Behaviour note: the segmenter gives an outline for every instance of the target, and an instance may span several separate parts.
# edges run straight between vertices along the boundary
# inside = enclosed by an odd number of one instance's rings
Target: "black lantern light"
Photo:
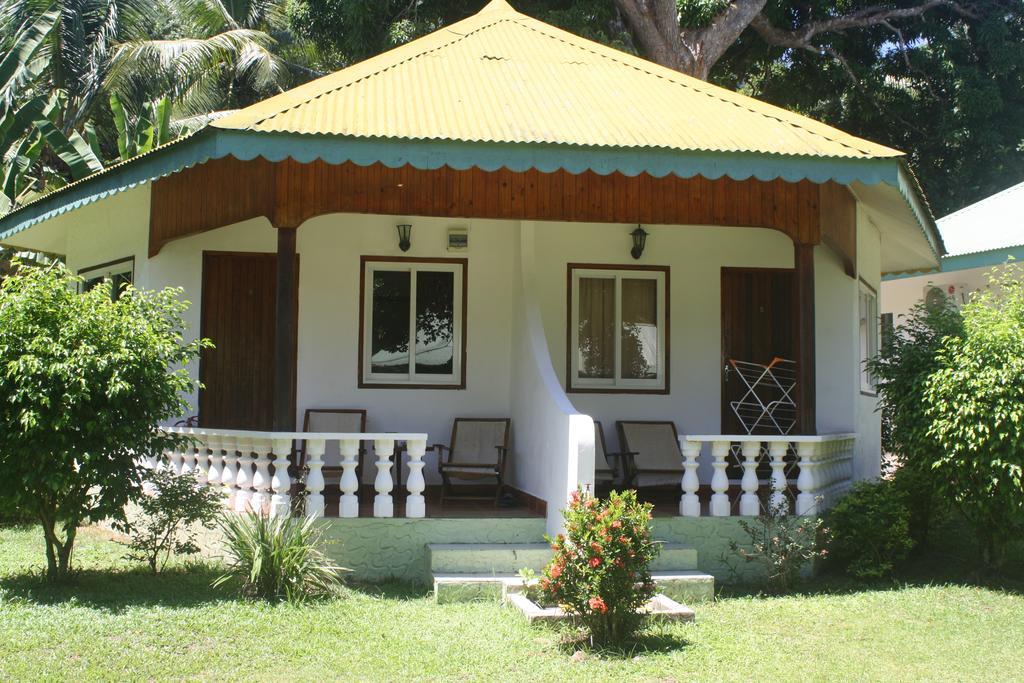
[[[412,226],[409,224],[400,224],[396,226],[399,238],[399,248],[404,252],[408,251],[411,246],[411,230]]]
[[[630,233],[632,238],[633,246],[630,253],[634,259],[639,259],[642,255],[645,248],[647,233],[642,227],[638,225],[637,228]]]

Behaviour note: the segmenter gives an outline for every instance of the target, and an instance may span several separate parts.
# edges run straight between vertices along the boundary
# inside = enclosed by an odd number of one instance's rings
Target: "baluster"
[[[788,514],[789,510],[788,500],[786,496],[787,480],[786,480],[784,459],[789,447],[789,443],[784,441],[772,441],[769,446],[769,453],[772,471],[771,480],[772,492],[770,498],[770,509],[773,514]]]
[[[325,481],[322,473],[323,457],[326,447],[325,439],[307,439],[305,448],[306,458],[306,464],[308,471],[306,478],[306,489],[307,493],[305,507],[305,513],[307,517],[320,518],[324,516],[325,508],[325,502],[322,492],[325,487]]]
[[[254,439],[255,470],[252,481],[254,492],[250,504],[253,511],[257,514],[263,515],[271,503],[269,494],[271,483],[269,468],[271,462],[269,457],[272,450],[272,446],[269,439]]]
[[[406,500],[406,518],[425,518],[425,499],[423,495],[426,486],[422,471],[425,464],[422,459],[426,450],[426,442],[422,440],[413,440],[406,443],[409,456],[407,488],[409,494]]]
[[[377,494],[374,500],[374,517],[388,518],[393,517],[393,499],[390,493],[393,488],[393,480],[390,472],[392,464],[391,460],[394,450],[394,440],[388,439],[377,439],[374,444],[374,448],[377,459],[375,465],[378,471],[374,483]]]
[[[141,459],[141,466],[148,471],[144,473],[144,478],[142,488],[144,493],[148,495],[154,495],[157,489],[150,479],[150,475],[158,470],[159,464],[159,456],[151,455]]]
[[[758,482],[756,471],[761,448],[761,441],[743,441],[741,448],[743,459],[743,466],[744,472],[742,478],[741,485],[743,492],[740,499],[739,514],[745,516],[757,516],[760,511],[759,501],[757,496]]]
[[[702,443],[695,441],[684,440],[681,449],[684,461],[684,472],[681,483],[683,492],[680,502],[680,516],[700,517],[700,504],[698,495],[699,481],[697,470],[699,465],[698,461]]]
[[[209,466],[207,436],[205,433],[198,437],[195,456],[196,459],[194,472],[198,484],[202,486],[206,485],[208,481],[207,471]]]
[[[711,516],[730,516],[730,505],[727,494],[728,488],[728,478],[726,473],[727,463],[726,459],[731,450],[731,443],[727,441],[713,441],[712,446],[712,452],[714,472],[711,483],[711,487],[714,492],[711,498],[710,509]]]
[[[207,474],[207,484],[211,487],[219,487],[222,482],[224,460],[222,452],[222,440],[220,436],[212,433],[207,440],[208,447],[210,451],[209,460],[209,466]]]
[[[224,437],[222,445],[224,450],[224,464],[221,476],[222,488],[224,493],[225,503],[230,509],[233,509],[235,489],[235,484],[237,477],[237,465],[239,458],[237,450],[238,446],[236,437]]]
[[[184,447],[182,450],[182,459],[181,476],[195,476],[196,457],[195,452],[195,444],[190,440]]]
[[[238,460],[238,469],[235,482],[237,488],[234,499],[234,508],[236,512],[242,513],[250,511],[252,500],[252,482],[253,478],[252,467],[254,460],[252,453],[253,445],[251,439],[240,439],[238,444],[240,456]]]
[[[183,472],[183,464],[184,448],[179,445],[168,451],[169,465],[172,471],[176,476],[180,476]]]
[[[342,492],[339,503],[339,516],[343,518],[354,518],[359,516],[358,490],[360,483],[357,477],[356,471],[360,442],[354,439],[345,439],[340,442],[340,449],[342,473],[339,486]]]
[[[288,473],[289,461],[293,443],[291,438],[278,438],[273,440],[274,470],[272,481],[273,494],[270,505],[270,514],[277,516],[290,516],[290,493],[291,481]]]

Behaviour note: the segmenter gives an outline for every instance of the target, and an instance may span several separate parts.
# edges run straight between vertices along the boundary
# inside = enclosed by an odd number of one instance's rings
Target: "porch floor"
[[[440,500],[441,486],[428,486],[424,494],[426,501],[426,517],[431,518],[545,518],[544,511],[533,509],[525,500],[515,499],[515,506],[503,504],[495,506],[493,499],[485,500],[471,500],[455,498],[447,498],[442,506]],[[364,487],[360,494],[359,517],[373,517],[373,503],[375,492],[371,487]],[[326,508],[325,516],[331,518],[338,516],[340,492],[336,487],[333,492],[329,490],[324,491]],[[394,493],[394,517],[405,517],[405,492]]]

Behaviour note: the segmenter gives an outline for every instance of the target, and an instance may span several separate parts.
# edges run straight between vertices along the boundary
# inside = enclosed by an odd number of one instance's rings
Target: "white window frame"
[[[610,266],[592,267],[571,265],[570,317],[569,357],[570,361],[568,390],[599,392],[634,391],[665,392],[667,387],[668,359],[668,330],[667,325],[668,269],[637,269],[626,266],[620,267]],[[621,378],[621,292],[623,279],[645,279],[656,281],[658,344],[658,376],[653,379]],[[610,378],[584,378],[579,375],[579,283],[581,278],[614,279],[615,312],[614,317],[614,376]]]
[[[877,291],[861,280],[859,284],[858,295],[858,333],[860,390],[864,394],[877,395],[877,381],[873,374],[869,371],[866,364],[868,360],[877,357],[880,350],[880,317]],[[862,323],[867,328],[862,331]]]
[[[128,274],[130,283],[135,285],[134,274],[134,269],[135,261],[134,256],[130,256],[124,258],[93,266],[79,270],[78,275],[82,280],[78,286],[79,293],[85,292],[85,281],[101,278],[108,280],[112,279],[114,275]]]
[[[466,260],[456,260],[440,262],[409,260],[364,260],[363,276],[362,328],[363,332],[360,374],[361,385],[368,387],[376,385],[384,386],[407,385],[411,387],[464,388],[463,365],[465,336],[464,316]],[[418,272],[451,272],[454,278],[453,305],[453,372],[447,375],[423,374],[415,372],[416,336],[416,292]],[[372,286],[374,274],[378,271],[399,272],[410,272],[409,373],[405,374],[373,373],[372,368],[373,290]]]

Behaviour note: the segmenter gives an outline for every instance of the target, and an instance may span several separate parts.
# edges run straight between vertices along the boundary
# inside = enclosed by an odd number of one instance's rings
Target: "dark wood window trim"
[[[435,258],[380,256],[361,256],[360,261],[359,296],[358,355],[357,361],[358,375],[358,388],[367,389],[457,390],[465,390],[467,381],[468,309],[468,258]],[[462,276],[462,291],[461,302],[462,312],[460,330],[461,340],[459,381],[454,383],[430,383],[426,384],[406,383],[383,383],[366,380],[364,366],[366,302],[366,269],[369,263],[447,264],[461,266]]]
[[[127,271],[130,275],[130,281],[133,286],[135,283],[135,255],[121,258],[78,269],[76,274],[84,279],[91,279],[86,277],[86,274],[99,270],[108,271],[113,268],[127,264],[129,265]],[[78,292],[83,292],[83,283],[79,283],[78,288]]]
[[[669,266],[659,266],[627,264],[567,263],[566,355],[565,389],[567,393],[584,394],[631,394],[664,395],[670,394],[670,357],[671,353],[670,334],[671,309],[670,305],[671,287]],[[660,272],[664,277],[664,387],[647,389],[635,387],[573,387],[572,355],[574,351],[572,342],[573,308],[574,301],[572,295],[573,274],[574,270],[606,270]]]

